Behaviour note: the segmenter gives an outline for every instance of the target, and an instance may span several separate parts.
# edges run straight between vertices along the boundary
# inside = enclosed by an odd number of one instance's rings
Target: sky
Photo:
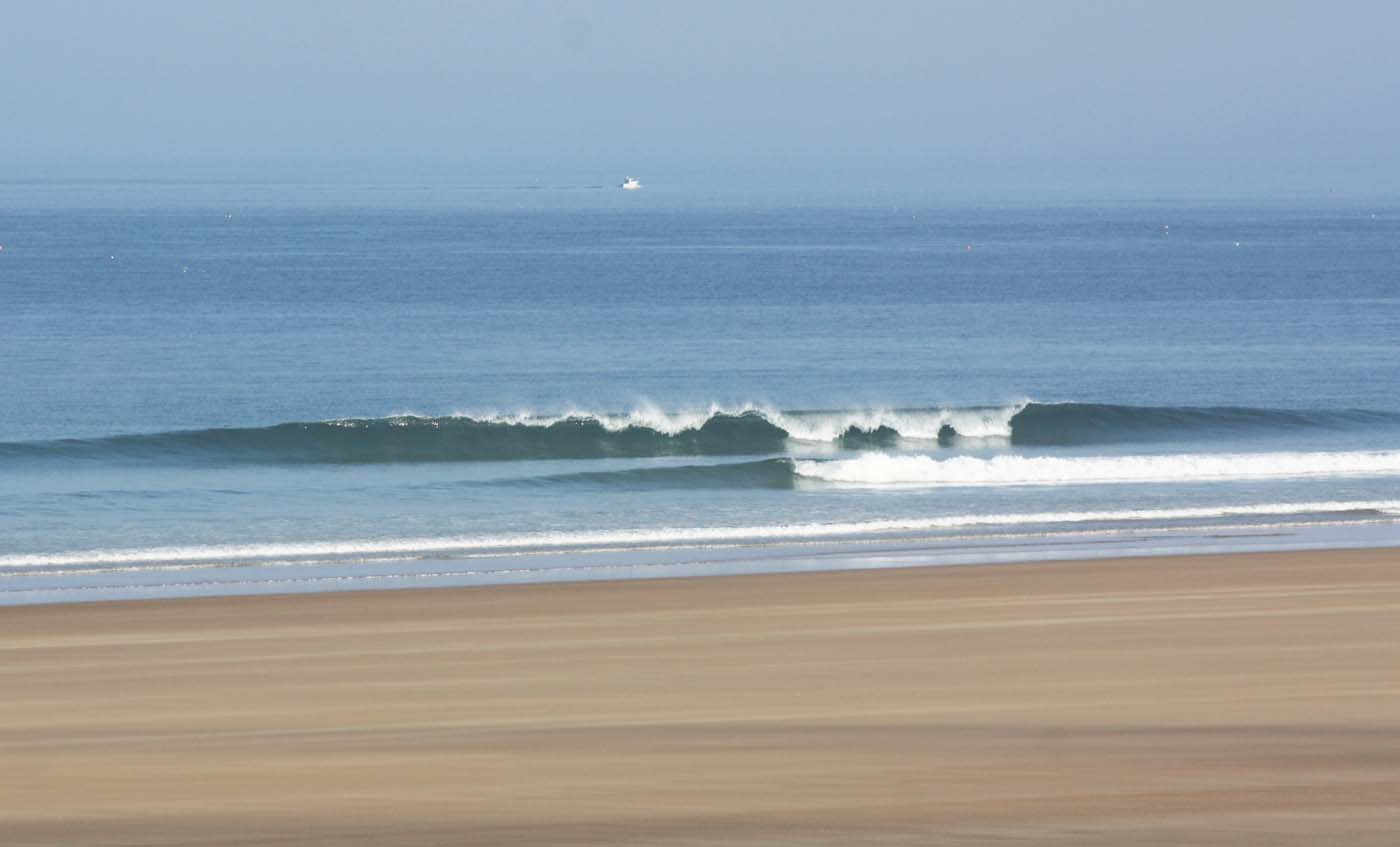
[[[650,186],[899,187],[975,195],[1043,192],[1268,194],[1309,193],[1400,195],[1400,2],[1082,2],[645,2],[203,2],[0,0],[0,179],[148,179],[497,185],[614,183],[634,174]]]

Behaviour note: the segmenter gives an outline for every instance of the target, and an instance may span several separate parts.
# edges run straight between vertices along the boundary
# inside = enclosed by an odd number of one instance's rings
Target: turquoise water
[[[0,185],[0,603],[869,565],[914,545],[898,563],[1031,557],[1070,543],[1147,550],[1393,543],[1400,507],[1400,207],[1342,202],[961,206],[897,196],[693,195],[662,190],[333,189],[286,186]]]

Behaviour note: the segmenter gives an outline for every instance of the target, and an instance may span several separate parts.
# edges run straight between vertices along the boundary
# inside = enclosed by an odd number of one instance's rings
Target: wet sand
[[[1400,833],[1400,549],[1260,554],[505,587],[37,606],[0,609],[0,844],[738,845],[1125,844],[1394,845]]]

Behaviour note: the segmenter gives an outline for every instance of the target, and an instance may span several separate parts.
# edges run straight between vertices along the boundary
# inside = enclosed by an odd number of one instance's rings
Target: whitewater
[[[1028,526],[1039,526],[1268,517],[1280,522],[1303,517],[1400,518],[1400,500],[1252,504],[1227,507],[952,515],[936,518],[782,525],[703,527],[664,527],[649,529],[473,537],[368,539],[299,543],[273,543],[116,550],[91,550],[60,554],[0,556],[0,568],[19,574],[26,569],[110,565],[143,565],[157,571],[161,565],[203,566],[264,561],[291,562],[298,560],[332,561],[336,559],[392,555],[412,557],[519,553],[528,552],[549,553],[616,548],[650,549],[723,544],[800,542],[857,536],[866,537],[982,527],[1013,529]]]
[[[1029,485],[1046,486],[1152,482],[1227,481],[1335,476],[1382,477],[1400,475],[1400,451],[1359,451],[1351,452],[1325,452],[1233,453],[1062,457],[1002,455],[989,458],[965,456],[943,459],[925,455],[866,454],[857,458],[831,461],[796,461],[795,472],[801,477],[858,485],[999,486]]]

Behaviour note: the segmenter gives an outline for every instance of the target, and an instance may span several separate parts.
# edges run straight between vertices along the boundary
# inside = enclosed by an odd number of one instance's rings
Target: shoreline
[[[688,573],[547,579],[536,581],[372,587],[359,586],[335,589],[133,597],[0,604],[0,615],[31,608],[82,607],[233,600],[251,601],[398,593],[476,592],[489,590],[554,589],[588,585],[604,586],[634,583],[678,583],[843,574],[864,574],[891,571],[960,571],[1040,566],[1063,566],[1116,563],[1147,567],[1150,563],[1183,559],[1349,553],[1400,554],[1400,536],[1390,543],[1359,542],[1351,545],[1208,548],[1199,552],[1140,552],[1105,547],[1103,551],[1084,555],[1083,543],[1113,545],[1115,540],[1092,540],[1092,536],[1078,535],[1063,543],[1066,548],[1062,553],[1051,546],[1036,547],[1011,545],[1017,551],[1004,557],[981,558],[987,548],[999,545],[982,541],[964,545],[918,539],[841,541],[837,543],[781,544],[764,547],[742,545],[695,548],[725,552],[773,551],[771,558],[783,558],[795,549],[816,548],[815,557],[831,556],[847,563],[871,557],[836,553],[843,548],[890,550],[907,557],[931,557],[935,552],[973,550],[944,562],[925,564],[836,564],[797,569],[720,570],[710,573]],[[1231,536],[1270,539],[1286,534],[1266,532]],[[667,550],[628,551],[639,557],[654,556]],[[1328,529],[1356,529],[1356,525],[1339,525]],[[750,557],[741,555],[736,559],[747,562]],[[472,560],[447,559],[444,563]]]
[[[14,845],[123,843],[474,844],[981,844],[1001,838],[1053,844],[1308,844],[1332,837],[1363,845],[1391,843],[1400,811],[1400,548],[1026,562],[1015,567],[942,566],[398,590],[41,604],[0,609],[0,758],[0,827]]]
[[[356,561],[297,561],[165,566],[4,574],[0,582],[0,609],[39,605],[230,596],[275,596],[497,586],[558,584],[899,568],[987,566],[1087,560],[1357,549],[1400,548],[1400,522],[1386,520],[1307,523],[1269,523],[940,536],[893,533],[848,538],[676,545],[665,547],[610,547]]]

